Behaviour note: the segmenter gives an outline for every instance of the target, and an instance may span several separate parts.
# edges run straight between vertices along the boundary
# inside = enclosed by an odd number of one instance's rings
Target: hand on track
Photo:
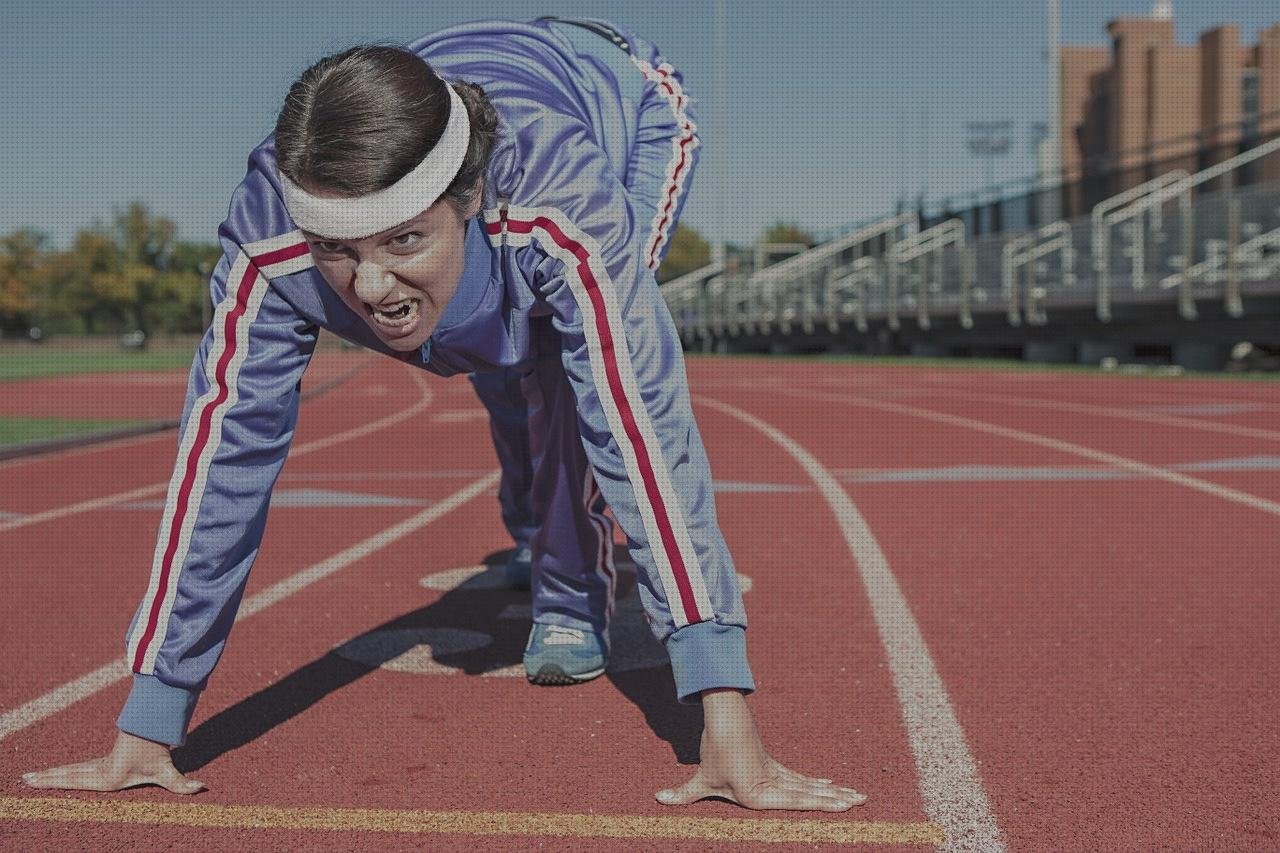
[[[751,809],[773,809],[843,811],[866,802],[866,797],[850,788],[833,784],[831,780],[809,777],[786,768],[767,754],[743,696],[737,691],[708,691],[702,695],[706,721],[701,742],[701,764],[692,778],[683,784],[657,793],[658,802],[668,805],[684,805],[709,797],[719,797]]]
[[[168,746],[120,732],[113,749],[107,755],[87,761],[25,774],[22,779],[30,787],[74,790],[113,791],[149,784],[157,785],[177,794],[190,795],[204,789],[203,783],[190,779],[179,772],[173,764]]]

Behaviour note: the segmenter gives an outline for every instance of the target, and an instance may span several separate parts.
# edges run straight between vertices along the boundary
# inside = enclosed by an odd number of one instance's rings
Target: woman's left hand
[[[866,802],[866,797],[851,788],[837,785],[829,779],[810,777],[784,767],[766,752],[743,696],[737,690],[705,691],[703,697],[705,724],[701,742],[701,764],[691,779],[679,786],[659,791],[655,797],[665,805],[684,805],[709,797],[719,797],[751,809],[773,809],[843,811]]]

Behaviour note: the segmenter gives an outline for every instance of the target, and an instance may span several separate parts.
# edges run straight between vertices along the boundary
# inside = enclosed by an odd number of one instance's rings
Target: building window
[[[1243,70],[1242,85],[1242,136],[1246,139],[1251,139],[1257,136],[1259,122],[1259,70],[1255,68],[1247,68]]]

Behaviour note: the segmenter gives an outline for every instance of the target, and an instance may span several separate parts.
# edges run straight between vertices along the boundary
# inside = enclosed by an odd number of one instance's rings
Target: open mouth
[[[375,323],[389,329],[402,329],[414,323],[420,315],[421,305],[421,299],[411,297],[394,303],[375,306],[368,303],[363,303],[366,310]]]

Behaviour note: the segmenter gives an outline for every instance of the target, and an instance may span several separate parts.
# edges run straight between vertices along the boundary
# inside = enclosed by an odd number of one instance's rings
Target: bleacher
[[[733,272],[715,263],[663,285],[663,292],[688,349],[710,351],[812,351],[1019,355],[1034,360],[1095,362],[1107,356],[1123,359],[1155,354],[1191,367],[1220,367],[1231,345],[1241,340],[1280,348],[1280,137],[1197,171],[1171,169],[1094,205],[1088,213],[1032,229],[976,236],[964,220],[952,217],[922,229],[915,213],[887,217],[762,269]]]

